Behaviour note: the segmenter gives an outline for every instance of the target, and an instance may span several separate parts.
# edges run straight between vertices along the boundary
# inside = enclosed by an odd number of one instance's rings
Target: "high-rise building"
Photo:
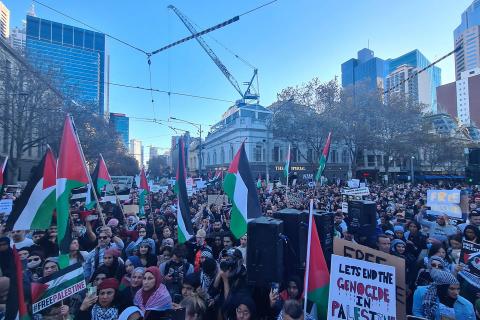
[[[23,24],[22,28],[16,27],[13,28],[10,33],[9,42],[10,46],[13,48],[23,56],[25,54],[26,42],[26,21],[23,21]]]
[[[387,71],[387,65],[385,60],[375,57],[374,56],[374,52],[369,49],[365,48],[359,51],[358,50],[357,58],[353,58],[345,62],[341,65],[342,75],[342,86],[346,88],[353,85],[354,89],[371,91],[375,92],[379,89],[383,89],[385,76]]]
[[[458,48],[455,53],[455,64],[456,78],[457,80],[461,79],[461,72],[480,67],[480,38],[479,40],[480,32],[480,0],[476,0],[461,14],[461,23],[454,31],[454,40],[455,48]]]
[[[126,148],[128,149],[129,143],[129,116],[128,118],[125,114],[119,113],[110,113],[109,121],[114,127],[117,132],[120,136]]]
[[[10,13],[9,9],[5,6],[3,2],[0,1],[0,37],[1,37],[5,40],[9,39]]]
[[[108,80],[109,76],[109,57],[107,53],[105,34],[92,31],[32,16],[27,15],[26,55],[28,60],[41,72],[47,75],[67,97],[80,104],[91,107],[100,114],[108,115],[109,104],[108,100],[109,94]]]
[[[158,156],[159,154],[159,148],[157,147],[150,146],[149,151],[149,160],[151,160],[153,158]]]
[[[140,167],[144,165],[144,151],[142,143],[142,141],[136,139],[132,139],[131,138],[129,148],[130,146],[130,153],[137,161]]]
[[[397,58],[385,60],[374,56],[373,50],[368,49],[363,49],[358,52],[357,59],[351,59],[342,64],[342,86],[345,88],[353,88],[353,94],[357,97],[363,93],[367,92],[375,92],[379,90],[391,90],[395,92],[407,94],[419,102],[428,105],[430,109],[429,111],[436,112],[436,87],[441,84],[441,69],[437,67],[432,67],[418,75],[414,79],[403,83],[403,81],[416,72],[429,65],[430,63],[426,57],[418,50],[414,50],[403,55]]]
[[[443,85],[437,88],[438,103],[439,107],[442,111],[445,111],[453,117],[457,119],[460,124],[466,127],[476,126],[480,125],[480,68],[476,68],[461,73],[461,78],[454,82]]]

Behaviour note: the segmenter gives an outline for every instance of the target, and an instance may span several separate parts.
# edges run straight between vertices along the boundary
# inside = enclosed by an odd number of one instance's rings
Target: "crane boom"
[[[175,13],[180,19],[186,27],[195,38],[204,50],[209,56],[217,66],[231,84],[240,95],[243,100],[245,95],[240,86],[237,81],[221,61],[200,35],[197,35],[198,33],[194,27],[190,22],[186,16],[173,5],[169,5],[168,8],[175,12]]]

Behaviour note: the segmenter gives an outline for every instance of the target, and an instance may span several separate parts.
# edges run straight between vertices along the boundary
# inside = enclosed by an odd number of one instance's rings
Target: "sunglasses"
[[[41,259],[37,257],[38,258],[28,258],[27,261],[30,262],[36,261],[40,261]]]

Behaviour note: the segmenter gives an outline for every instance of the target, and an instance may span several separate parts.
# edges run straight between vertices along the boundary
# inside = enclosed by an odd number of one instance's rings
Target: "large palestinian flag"
[[[51,149],[48,147],[46,152],[20,197],[15,201],[13,209],[7,221],[7,230],[44,230],[50,227],[51,222],[56,203],[56,160]]]
[[[178,242],[182,244],[189,240],[193,235],[193,226],[191,220],[190,211],[188,201],[188,196],[186,186],[185,154],[185,151],[183,138],[180,138],[178,144],[179,142],[178,151],[179,149],[178,159],[176,179],[175,190],[177,197],[177,208]]]
[[[12,275],[10,278],[10,282],[7,300],[5,315],[4,320],[29,320],[30,318],[25,300],[23,278],[23,270],[19,255],[14,244],[12,257],[14,268]]]
[[[58,243],[60,251],[59,263],[61,268],[65,268],[69,263],[69,248],[71,237],[69,218],[70,200],[73,189],[83,187],[88,184],[88,175],[81,147],[78,140],[72,121],[68,115],[65,120],[62,138],[61,142],[57,167],[56,193],[57,201],[57,213]]]
[[[76,263],[65,268],[47,277],[42,278],[39,282],[31,282],[32,308],[32,312],[36,313],[51,306],[52,305],[61,301],[76,293],[86,289],[86,285],[84,277],[84,270],[81,263]]]
[[[247,231],[247,221],[261,216],[261,210],[255,185],[250,169],[245,149],[244,143],[243,142],[240,148],[229,167],[228,172],[224,179],[223,186],[225,192],[232,203],[230,228],[234,236],[238,239],[244,235]]]
[[[98,198],[100,199],[104,187],[112,182],[111,178],[108,171],[102,155],[100,154],[94,171],[92,175],[92,181]],[[93,194],[93,190],[89,185],[89,192],[87,197],[87,201],[86,207],[90,210],[94,208],[96,204],[95,198]]]

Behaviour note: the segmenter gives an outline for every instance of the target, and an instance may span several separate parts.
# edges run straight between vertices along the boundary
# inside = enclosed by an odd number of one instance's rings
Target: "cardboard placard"
[[[461,191],[456,189],[452,190],[427,190],[427,205],[432,209],[427,211],[428,214],[435,215],[448,215],[449,217],[461,219],[462,217],[462,210],[460,206],[461,200]]]
[[[391,266],[395,267],[396,299],[397,303],[396,308],[397,319],[405,319],[406,315],[406,297],[407,291],[405,277],[405,260],[395,256],[358,244],[339,238],[334,238],[334,254],[337,255],[380,264]]]
[[[212,203],[217,205],[218,206],[222,206],[224,202],[225,203],[229,203],[228,201],[228,197],[225,195],[208,195],[208,205],[209,207]]]
[[[357,314],[364,319],[376,318],[381,319],[396,319],[395,274],[395,268],[392,266],[387,266],[362,260],[359,260],[337,255],[332,255],[329,291],[328,319],[346,319],[348,315]]]
[[[463,270],[459,273],[464,279],[472,285],[480,289],[480,244],[464,240],[463,240],[462,244],[462,248],[460,258],[460,263],[464,266]]]
[[[124,205],[123,207],[125,215],[126,214],[135,214],[139,213],[139,206],[137,205]]]

